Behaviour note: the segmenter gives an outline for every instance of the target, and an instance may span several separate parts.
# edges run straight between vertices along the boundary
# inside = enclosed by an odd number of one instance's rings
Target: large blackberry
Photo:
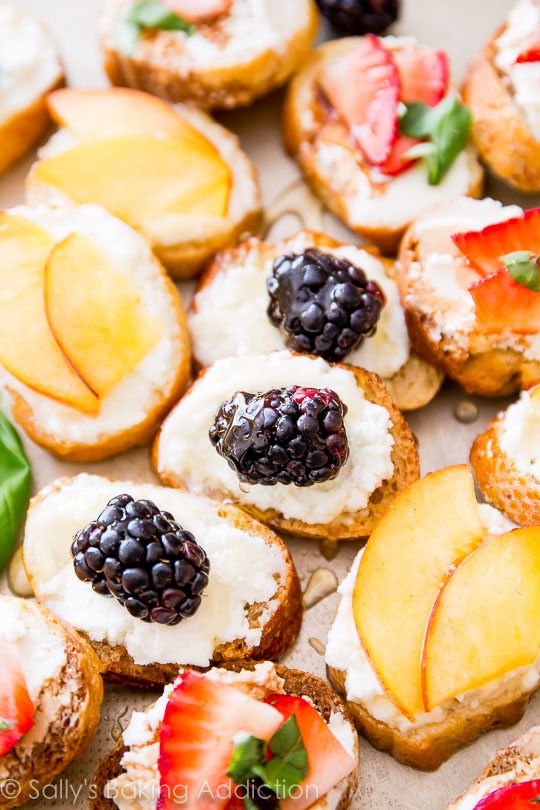
[[[369,33],[379,34],[384,32],[399,16],[400,5],[399,0],[316,0],[323,15],[340,31],[344,33],[361,35]]]
[[[270,300],[267,314],[274,325],[283,328],[288,337],[288,345],[296,351],[318,355],[328,360],[339,361],[362,343],[363,339],[374,333],[385,300],[384,293],[375,282],[367,280],[365,273],[345,259],[310,248],[299,254],[282,255],[274,261],[272,273],[267,283]]]
[[[135,617],[147,622],[174,625],[194,614],[201,604],[201,594],[207,585],[210,565],[206,554],[190,532],[184,530],[170,513],[161,511],[151,500],[135,500],[125,493],[112,499],[96,520],[77,533],[71,547],[76,575],[83,581],[91,582],[94,590],[103,596],[114,596]]]
[[[349,451],[344,419],[347,409],[336,393],[328,389],[317,389],[292,386],[284,389],[273,389],[261,395],[239,392],[221,406],[209,433],[211,442],[237,473],[241,481],[250,484],[273,485],[277,483],[305,487],[334,478],[347,459]]]

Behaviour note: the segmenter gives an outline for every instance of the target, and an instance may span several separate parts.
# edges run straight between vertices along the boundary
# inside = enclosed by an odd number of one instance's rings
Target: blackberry
[[[331,23],[335,28],[344,33],[361,35],[369,33],[379,34],[384,32],[399,16],[400,5],[399,0],[316,0],[321,12]]]
[[[96,520],[77,533],[71,547],[75,572],[79,579],[91,583],[94,591],[105,596],[113,596],[135,617],[147,622],[174,625],[195,614],[201,603],[201,595],[208,583],[210,565],[207,555],[191,533],[184,530],[169,512],[162,511],[150,500],[135,500],[126,493],[112,498]]]
[[[282,255],[274,261],[272,273],[267,283],[270,300],[267,312],[272,323],[286,332],[288,346],[296,351],[318,355],[330,361],[341,361],[350,352],[361,344],[364,338],[374,334],[385,299],[384,294],[375,282],[367,280],[365,273],[345,259],[310,248],[299,254]]]
[[[281,484],[305,487],[335,478],[348,457],[349,451],[344,419],[347,409],[336,393],[328,389],[317,389],[292,386],[284,389],[274,389],[260,395],[242,392],[236,393],[231,400],[222,404],[209,433],[210,440],[243,483],[269,485]]]

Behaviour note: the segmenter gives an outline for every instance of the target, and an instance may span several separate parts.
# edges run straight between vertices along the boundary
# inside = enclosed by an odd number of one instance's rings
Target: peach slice
[[[88,237],[75,233],[54,247],[45,266],[45,308],[52,333],[67,360],[99,396],[103,397],[122,379],[134,369],[159,341],[164,331],[161,324],[147,316],[140,298],[131,290],[128,277],[111,266],[108,259]]]
[[[0,362],[10,374],[33,390],[88,413],[97,413],[99,406],[98,398],[67,362],[52,335],[47,321],[43,297],[43,269],[54,242],[48,233],[27,219],[3,212],[0,216],[0,240],[2,259],[0,265]]]
[[[540,384],[531,389],[530,394],[530,398],[534,408],[537,414],[540,415]]]
[[[199,141],[182,138],[143,136],[107,138],[83,142],[67,151],[43,160],[36,168],[36,175],[39,180],[60,190],[77,203],[98,203],[135,228],[139,228],[150,220],[169,214],[189,215],[224,216],[227,210],[231,181],[230,169],[213,146],[203,139]]]
[[[384,688],[401,712],[411,719],[424,709],[421,684],[421,655],[427,623],[435,600],[449,570],[480,544],[484,537],[471,471],[467,466],[454,466],[428,475],[414,484],[397,498],[378,524],[369,539],[360,564],[353,597],[353,609],[359,637]]]
[[[540,653],[540,527],[530,527],[490,538],[451,572],[434,606],[427,631],[422,657],[422,680],[424,705],[427,712],[449,699],[478,688],[518,668],[532,665]]]
[[[91,89],[74,88],[64,88],[53,92],[48,97],[47,102],[51,116],[58,124],[66,127],[80,139],[104,138],[125,135],[151,135],[156,134],[195,139],[205,139],[182,116],[172,105],[152,95],[136,90],[125,88]]]

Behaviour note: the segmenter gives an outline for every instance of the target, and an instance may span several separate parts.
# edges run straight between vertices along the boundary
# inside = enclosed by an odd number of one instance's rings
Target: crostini
[[[171,810],[180,803],[187,808],[241,808],[252,804],[299,810],[345,810],[349,805],[357,787],[358,742],[353,724],[344,703],[323,680],[311,674],[266,662],[241,662],[202,673],[182,669],[174,684],[167,686],[159,699],[146,712],[135,712],[115,749],[102,762],[94,779],[97,795],[91,807],[95,810],[118,808]]]
[[[276,243],[264,242],[254,238],[234,249],[220,253],[204,272],[191,305],[188,323],[192,340],[195,364],[204,368],[225,357],[240,356],[256,352],[267,353],[288,347],[299,353],[317,354],[330,361],[341,361],[376,373],[383,378],[400,410],[411,410],[427,404],[436,394],[442,384],[443,374],[417,356],[411,349],[392,262],[381,257],[375,249],[366,249],[340,243],[324,234],[304,230],[294,236]]]
[[[103,695],[103,686],[97,659],[91,647],[47,608],[33,601],[0,595],[0,809],[5,810],[18,806],[37,796],[38,790],[51,781],[85,751],[97,727]]]
[[[133,0],[108,0],[100,25],[105,69],[112,84],[133,87],[150,92],[174,102],[190,101],[205,109],[230,109],[247,105],[283,84],[306,57],[318,27],[318,14],[314,0],[161,0],[151,20],[142,4]]]
[[[123,683],[144,686],[167,683],[175,678],[180,665],[208,666],[210,662],[281,657],[296,639],[302,620],[302,598],[296,570],[287,549],[279,537],[235,507],[219,504],[198,496],[149,484],[115,481],[83,473],[72,479],[60,479],[37,495],[30,504],[23,547],[24,565],[35,597],[55,611],[88,639],[98,655],[104,676]]]
[[[379,247],[385,253],[394,253],[406,226],[426,208],[464,194],[480,196],[484,176],[473,147],[467,144],[471,117],[449,84],[449,68],[446,54],[418,44],[414,38],[378,37],[371,35],[363,38],[351,37],[326,43],[317,48],[291,83],[284,114],[284,134],[286,147],[298,161],[310,185],[327,206],[351,228]]]
[[[260,220],[261,206],[255,170],[236,137],[202,111],[186,105],[176,107],[143,92],[122,88],[99,89],[64,89],[51,94],[47,101],[51,115],[61,127],[41,149],[26,181],[26,197],[29,204],[54,201],[99,204],[138,230],[147,238],[156,254],[172,275],[178,278],[191,278],[216,251],[235,244],[241,235],[256,231]]]
[[[333,540],[353,539],[366,536],[398,492],[419,477],[418,453],[413,435],[378,376],[353,366],[330,364],[321,358],[282,351],[222,359],[201,373],[189,391],[167,417],[154,444],[152,458],[155,471],[164,484],[221,499],[230,499],[266,525],[300,536]]]
[[[497,417],[485,432],[478,436],[473,445],[470,459],[479,485],[487,500],[511,519],[523,526],[540,525],[540,386],[521,393],[520,399]]]
[[[190,349],[186,318],[180,296],[142,236],[98,206],[64,206],[20,206],[0,213],[0,244],[3,258],[0,268],[0,383],[11,395],[13,416],[30,437],[58,457],[80,462],[100,460],[150,440],[162,419],[186,387],[190,376]]]
[[[413,347],[423,357],[461,384],[468,392],[488,396],[504,396],[540,383],[540,286],[535,262],[540,250],[540,208],[524,212],[517,206],[505,206],[489,198],[479,201],[462,198],[426,213],[411,225],[402,243],[397,269],[398,282]]]
[[[536,726],[527,733],[507,747],[497,752],[481,776],[461,798],[449,806],[448,810],[528,810],[540,801],[540,727]]]
[[[388,752],[402,763],[428,771],[436,768],[458,749],[495,726],[508,726],[521,719],[531,695],[540,685],[540,527],[518,528],[490,506],[477,504],[472,473],[467,466],[445,468],[423,478],[398,497],[376,527],[340,587],[341,600],[326,646],[326,660],[330,681],[345,697],[359,729],[375,747]]]
[[[49,32],[42,23],[24,12],[16,4],[3,2],[0,6],[0,173],[4,172],[20,158],[45,134],[51,123],[46,104],[47,94],[64,84],[63,69],[55,45]]]
[[[536,0],[519,0],[509,14],[507,19],[471,65],[463,89],[464,100],[469,106],[473,115],[472,137],[481,157],[492,171],[508,184],[524,193],[540,192],[540,4]]]

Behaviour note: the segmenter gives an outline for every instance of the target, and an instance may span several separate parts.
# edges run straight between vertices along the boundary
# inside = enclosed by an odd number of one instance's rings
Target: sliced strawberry
[[[475,303],[477,316],[479,323],[486,331],[495,332],[510,330],[518,333],[527,334],[535,333],[540,330],[540,294],[531,290],[512,279],[507,270],[503,268],[492,275],[486,276],[471,286],[470,291]]]
[[[501,257],[516,251],[528,251],[540,256],[540,208],[534,208],[524,212],[522,216],[488,226],[482,230],[462,233],[452,235],[453,241],[473,266],[483,275],[490,275],[498,272],[502,266]]]
[[[399,76],[392,52],[385,48],[378,37],[369,35],[362,39],[356,48],[326,66],[320,78],[321,87],[330,102],[343,119],[370,164],[379,166],[388,160],[398,133]]]
[[[516,64],[529,63],[540,61],[540,40],[536,37],[531,37],[522,51],[518,56],[516,60]]]
[[[283,722],[280,712],[263,702],[254,699],[231,686],[216,682],[202,674],[189,670],[179,676],[165,712],[160,738],[159,770],[160,774],[160,794],[157,809],[168,810],[182,805],[183,810],[218,810],[228,804],[232,783],[227,774],[234,748],[234,737],[243,732],[268,740]]]
[[[540,780],[534,780],[528,782],[502,787],[484,798],[475,806],[475,810],[534,810],[535,806],[540,804]],[[538,799],[536,803],[532,801]]]
[[[30,698],[23,673],[19,662],[15,654],[10,648],[3,645],[0,660],[0,758],[15,747],[24,734],[30,730],[34,722],[35,708]]]
[[[434,106],[442,100],[447,92],[449,84],[449,64],[448,57],[445,52],[423,47],[413,46],[397,49],[394,54],[399,73],[401,85],[401,101],[407,104],[414,102],[421,102],[429,106]]]
[[[213,20],[227,13],[232,5],[232,0],[167,0],[169,6],[187,21],[193,23]]]
[[[295,715],[308,757],[309,771],[305,780],[301,783],[305,788],[301,795],[280,802],[281,810],[303,810],[325,795],[355,768],[355,762],[335,737],[324,720],[310,703],[300,697],[275,694],[265,700],[276,708],[286,721],[290,716]]]
[[[388,159],[385,163],[378,167],[383,174],[390,176],[395,176],[400,174],[412,166],[416,161],[415,159],[405,158],[405,154],[414,146],[420,142],[416,139],[400,134],[395,142],[390,155]]]

